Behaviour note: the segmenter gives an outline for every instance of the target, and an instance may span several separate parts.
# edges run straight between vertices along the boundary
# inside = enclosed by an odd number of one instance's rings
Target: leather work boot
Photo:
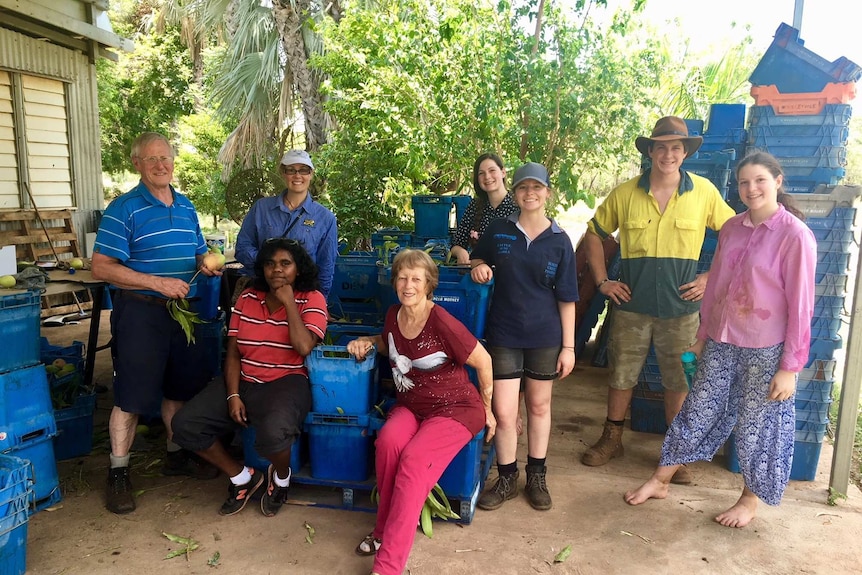
[[[537,510],[547,510],[551,509],[552,505],[551,497],[546,484],[546,466],[536,466],[526,465],[526,483],[525,492],[532,507]]]
[[[495,510],[502,506],[505,501],[516,497],[518,492],[517,482],[520,473],[517,471],[512,474],[504,474],[499,476],[496,483],[491,489],[484,492],[479,498],[477,504],[481,509],[488,510]]]
[[[604,465],[609,462],[612,458],[623,456],[624,450],[621,440],[623,432],[623,426],[606,421],[604,425],[603,432],[601,438],[583,454],[581,461],[584,465],[591,466],[599,466]]]

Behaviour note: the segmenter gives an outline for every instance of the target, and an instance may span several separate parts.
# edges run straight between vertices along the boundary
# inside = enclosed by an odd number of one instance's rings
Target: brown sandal
[[[355,549],[355,553],[360,556],[372,556],[376,554],[382,544],[381,540],[379,538],[375,538],[372,531],[359,543]]]

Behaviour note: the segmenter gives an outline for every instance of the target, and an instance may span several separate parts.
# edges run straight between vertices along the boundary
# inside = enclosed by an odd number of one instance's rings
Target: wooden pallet
[[[19,210],[0,213],[0,245],[14,245],[16,249],[16,259],[20,261],[54,261],[55,257],[64,260],[81,256],[78,237],[73,224],[72,210],[59,210],[39,211],[44,228],[34,210]],[[72,294],[46,296],[42,298],[42,317],[72,313],[92,309],[92,296],[87,289],[83,289],[77,296],[80,307]]]

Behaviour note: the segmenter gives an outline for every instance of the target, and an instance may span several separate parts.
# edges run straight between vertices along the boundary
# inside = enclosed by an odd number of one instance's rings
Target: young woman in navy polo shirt
[[[537,163],[527,163],[516,171],[513,184],[514,196],[521,213],[491,222],[471,254],[472,279],[478,283],[496,282],[485,335],[493,361],[494,385],[493,408],[498,424],[495,439],[499,477],[494,486],[480,497],[478,504],[482,509],[493,510],[518,494],[517,439],[518,400],[521,377],[525,378],[528,448],[525,491],[531,505],[538,510],[550,509],[552,504],[546,483],[545,461],[551,428],[551,401],[553,380],[568,376],[575,364],[574,342],[575,304],[578,299],[577,273],[573,246],[569,237],[545,212],[550,193],[547,168]]]

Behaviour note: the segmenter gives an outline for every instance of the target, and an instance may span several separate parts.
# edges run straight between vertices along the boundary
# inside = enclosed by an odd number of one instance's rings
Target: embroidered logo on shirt
[[[304,226],[313,227],[315,226],[315,220],[311,219],[307,219],[303,221],[303,224]]]

